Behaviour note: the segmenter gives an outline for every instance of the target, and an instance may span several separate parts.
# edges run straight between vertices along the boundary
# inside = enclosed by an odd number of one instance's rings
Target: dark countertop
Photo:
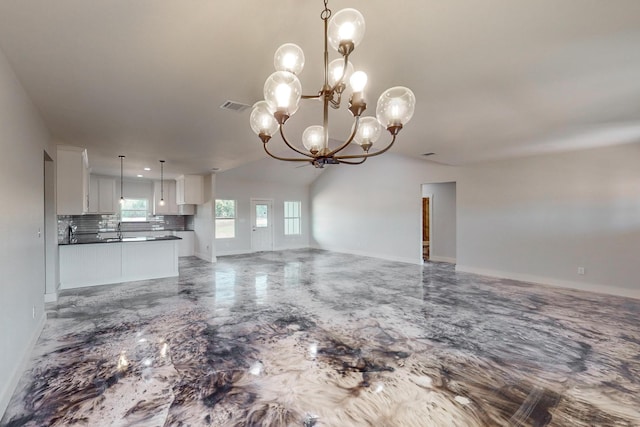
[[[67,245],[84,244],[118,243],[137,242],[161,241],[174,240],[182,240],[181,238],[173,235],[159,236],[147,236],[125,237],[121,239],[113,237],[114,238],[99,238],[94,235],[79,235],[70,242],[65,240],[65,241],[59,244],[59,246]]]

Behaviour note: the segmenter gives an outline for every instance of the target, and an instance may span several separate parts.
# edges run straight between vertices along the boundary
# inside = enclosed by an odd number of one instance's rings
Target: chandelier
[[[348,58],[364,37],[365,25],[364,18],[359,11],[349,8],[341,10],[332,17],[332,12],[327,6],[328,0],[324,0],[324,9],[320,16],[324,24],[324,83],[316,95],[303,95],[300,81],[297,77],[303,69],[305,60],[301,47],[291,43],[284,44],[277,49],[274,56],[275,72],[268,77],[264,86],[264,99],[254,104],[250,119],[251,128],[260,137],[266,154],[278,160],[297,162],[309,162],[319,169],[326,164],[361,164],[370,157],[382,154],[392,147],[399,132],[414,114],[415,96],[409,88],[397,86],[387,90],[379,97],[376,110],[376,117],[361,117],[367,107],[363,91],[368,79],[364,72],[355,70]],[[323,104],[323,124],[308,126],[302,134],[302,143],[306,151],[291,144],[285,135],[284,126],[287,121],[298,109],[301,99],[320,100]],[[348,80],[350,93],[348,109],[354,118],[350,134],[343,142],[334,147],[329,146],[329,107],[339,110]],[[281,157],[269,151],[268,142],[277,131],[286,145],[297,153],[298,157]],[[391,140],[385,147],[374,151],[370,151],[380,136],[384,127],[391,134]],[[361,146],[363,152],[356,154],[341,154],[352,142]],[[342,57],[329,62],[328,45],[336,50]]]

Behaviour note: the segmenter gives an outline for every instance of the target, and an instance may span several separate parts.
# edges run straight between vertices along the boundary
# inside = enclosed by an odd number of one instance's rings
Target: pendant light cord
[[[165,161],[164,160],[160,160],[161,166],[161,200],[164,200],[163,193],[164,195],[163,188],[163,166]]]
[[[123,195],[123,160],[125,156],[124,155],[120,155],[121,171],[121,200],[124,200]]]

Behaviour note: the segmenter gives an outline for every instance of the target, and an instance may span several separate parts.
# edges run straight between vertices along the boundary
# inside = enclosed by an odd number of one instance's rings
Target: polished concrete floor
[[[640,301],[456,273],[452,265],[432,263],[424,267],[315,250],[299,250],[220,258],[216,265],[193,258],[181,259],[181,277],[64,291],[56,304],[49,306],[49,316],[30,363],[0,424],[1,426],[382,426],[640,426]]]

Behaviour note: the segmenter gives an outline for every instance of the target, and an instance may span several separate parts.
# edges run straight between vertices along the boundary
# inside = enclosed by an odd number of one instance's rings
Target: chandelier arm
[[[382,150],[373,153],[369,153],[357,155],[353,155],[335,156],[336,161],[337,160],[342,161],[342,159],[352,159],[367,158],[379,155],[384,153],[390,149],[394,144],[396,140],[396,136],[394,134],[393,138],[387,147],[386,147]]]
[[[334,93],[336,91],[337,87],[344,83],[345,76],[348,66],[348,62],[349,54],[345,54],[344,57],[344,63],[343,68],[342,75],[339,81],[337,81],[335,85],[331,88],[330,89],[330,93]]]
[[[327,154],[327,156],[332,156],[341,151],[349,145],[353,140],[358,130],[360,117],[356,115],[355,120],[355,124],[353,128],[353,130],[350,136],[345,143]]]
[[[263,147],[266,153],[271,157],[278,160],[287,161],[299,162],[301,161],[308,162],[312,162],[313,160],[306,159],[302,158],[286,158],[277,156],[271,153],[267,148],[267,143],[263,143]]]
[[[300,150],[291,145],[288,141],[285,135],[283,130],[284,126],[280,124],[280,134],[283,140],[288,147],[292,150],[302,155],[310,158],[314,160],[315,156],[311,155]]]
[[[320,99],[322,96],[322,92],[316,95],[301,95],[301,99]]]
[[[364,163],[367,159],[367,157],[365,157],[361,159],[363,160],[357,161],[359,162],[354,162],[342,160],[338,160],[339,163],[341,164],[358,165]]]

